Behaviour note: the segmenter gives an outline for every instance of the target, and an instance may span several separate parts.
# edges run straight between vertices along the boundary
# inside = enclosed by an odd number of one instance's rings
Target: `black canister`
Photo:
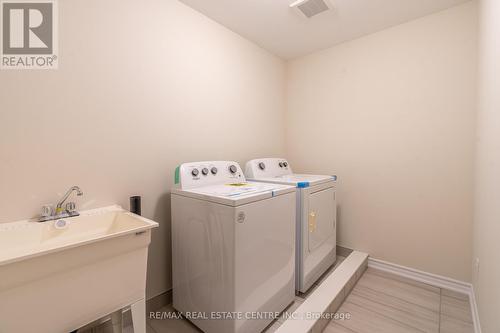
[[[141,196],[133,196],[131,197],[130,198],[130,211],[135,214],[140,215],[141,215]]]

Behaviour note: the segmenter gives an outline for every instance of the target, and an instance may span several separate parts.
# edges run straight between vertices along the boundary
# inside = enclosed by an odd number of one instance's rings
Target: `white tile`
[[[460,299],[453,297],[446,296],[442,296],[441,303],[441,313],[448,316],[465,322],[472,323],[472,317],[470,304],[468,299],[466,300]]]
[[[356,272],[356,278],[359,280],[364,273],[367,269],[368,265],[368,257],[361,265]]]
[[[356,273],[352,275],[348,281],[345,287],[345,295],[348,295],[354,287],[356,284],[357,280]]]
[[[315,323],[311,331],[311,333],[321,333],[329,323],[330,321],[331,320],[323,317],[322,317]]]
[[[336,320],[336,323],[349,329],[357,333],[373,333],[377,332],[384,333],[422,333],[422,330],[412,327],[406,323],[400,322],[385,316],[372,311],[371,310],[350,302],[346,300],[340,309],[340,312],[350,313],[351,317],[350,319],[340,320]]]
[[[345,289],[343,289],[334,299],[331,303],[329,308],[329,312],[331,313],[335,313],[339,309],[343,302],[345,298]]]
[[[361,296],[354,291],[347,297],[346,301],[354,304],[388,318],[407,325],[416,329],[416,330],[420,329],[428,333],[439,333],[439,313],[434,313],[432,320],[416,315],[420,307],[416,305],[408,304],[403,308],[394,307],[383,303],[382,299],[372,299]]]
[[[474,329],[472,323],[465,322],[455,318],[450,317],[445,315],[441,315],[441,333],[474,333]]]
[[[357,333],[353,331],[338,324],[334,322],[330,322],[324,330],[323,333]]]
[[[437,322],[439,321],[439,312],[415,304],[394,296],[387,290],[381,292],[362,286],[358,284],[354,289],[351,294],[362,297],[371,301],[380,303],[387,306],[409,313],[413,316],[422,320]]]
[[[353,251],[342,263],[336,270],[335,273],[330,275],[322,284],[318,286],[317,290],[308,298],[304,302],[298,310],[307,313],[309,312],[314,313],[328,311],[333,299],[340,293],[342,292],[345,285],[363,263],[366,259],[368,255],[365,253]],[[316,320],[312,319],[307,319],[303,320],[288,320],[279,327],[276,333],[303,333],[312,330]]]
[[[365,269],[367,273],[374,274],[382,277],[387,278],[411,285],[420,288],[439,294],[440,292],[440,288],[408,278],[404,277],[391,273],[376,269],[370,267],[370,268]]]
[[[387,278],[374,274],[367,270],[358,282],[358,285],[389,295],[426,308],[439,313],[440,305],[440,294],[425,288],[422,288],[413,284]]]

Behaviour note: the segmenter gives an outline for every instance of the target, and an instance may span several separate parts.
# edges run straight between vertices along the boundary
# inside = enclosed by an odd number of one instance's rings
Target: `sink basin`
[[[26,221],[0,224],[0,266],[9,263],[65,249],[130,233],[140,232],[159,225],[156,223],[126,211],[117,206],[112,206],[83,212],[80,216],[62,219],[67,225],[63,227],[57,228],[55,223],[59,220],[38,223]]]
[[[102,317],[131,305],[136,315],[145,316],[144,303],[148,246],[151,239],[151,229],[157,227],[157,223],[124,210],[117,205],[103,208],[81,212],[81,216],[40,223],[27,220],[16,222],[0,224],[0,332],[29,332],[67,333]],[[138,325],[142,326],[140,317]]]

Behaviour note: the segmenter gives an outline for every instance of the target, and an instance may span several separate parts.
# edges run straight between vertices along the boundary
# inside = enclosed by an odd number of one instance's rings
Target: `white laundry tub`
[[[118,205],[82,212],[81,216],[63,219],[67,224],[61,228],[56,227],[56,220],[42,223],[27,221],[0,224],[0,333],[67,333],[106,315],[131,305],[137,332],[145,331],[145,292],[148,248],[151,238],[151,229],[159,225],[155,222],[138,216],[124,210]]]

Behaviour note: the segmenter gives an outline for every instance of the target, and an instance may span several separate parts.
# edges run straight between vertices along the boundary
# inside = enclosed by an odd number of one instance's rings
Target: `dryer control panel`
[[[217,184],[236,183],[240,183],[246,181],[243,171],[237,162],[231,161],[206,161],[202,162],[194,162],[182,164],[175,169],[175,185],[183,189],[187,189],[211,185]]]
[[[249,178],[255,179],[262,178],[278,177],[286,175],[291,175],[292,171],[291,167],[286,159],[280,158],[264,158],[262,159],[255,159],[247,162],[246,166],[245,175]]]

